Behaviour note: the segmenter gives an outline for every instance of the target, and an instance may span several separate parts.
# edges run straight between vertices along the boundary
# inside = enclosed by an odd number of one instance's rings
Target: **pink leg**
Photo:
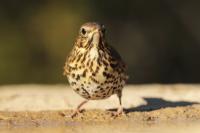
[[[72,118],[79,114],[80,112],[80,108],[85,104],[89,101],[88,100],[84,100],[84,101],[80,103],[70,116]],[[67,117],[67,116],[66,115],[66,117]]]
[[[115,111],[113,114],[116,118],[117,117],[121,115],[124,114],[124,113],[121,100],[122,92],[123,91],[119,91],[119,93],[117,94],[119,101],[119,106],[116,113]]]

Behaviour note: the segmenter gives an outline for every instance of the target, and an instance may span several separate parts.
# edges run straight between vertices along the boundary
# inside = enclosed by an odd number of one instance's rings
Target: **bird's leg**
[[[116,116],[116,117],[121,115],[124,114],[123,108],[122,105],[121,96],[122,98],[122,90],[120,90],[117,94],[117,95],[119,102],[119,106],[116,112],[115,111],[113,115]]]
[[[87,100],[85,100],[81,102],[76,108],[73,112],[70,117],[72,118],[76,116],[76,115],[80,113],[80,108],[89,101]]]

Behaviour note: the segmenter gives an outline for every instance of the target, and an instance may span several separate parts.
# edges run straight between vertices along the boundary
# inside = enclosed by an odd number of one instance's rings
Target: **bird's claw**
[[[85,111],[84,109],[77,109],[73,111],[72,114],[68,115],[65,115],[66,118],[73,118],[77,116]]]
[[[112,116],[114,116],[114,118],[124,115],[126,115],[123,109],[124,108],[119,108],[117,111],[112,113]]]
[[[80,110],[76,110],[78,109],[74,110],[72,114],[68,115],[63,116],[66,118],[73,118],[79,114],[80,114]]]
[[[80,111],[78,110],[77,110],[73,111],[73,113],[71,114],[71,118],[73,118],[79,114],[80,114]]]
[[[119,117],[126,114],[123,112],[114,112],[113,111],[112,116],[116,118],[117,117]]]

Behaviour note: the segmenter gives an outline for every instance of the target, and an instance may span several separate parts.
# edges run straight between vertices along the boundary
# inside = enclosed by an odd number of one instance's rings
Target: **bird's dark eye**
[[[103,27],[102,32],[105,33],[106,31],[105,27],[104,29]]]
[[[81,30],[81,34],[84,35],[86,34],[86,31],[83,27]]]
[[[101,24],[102,31],[104,34],[106,30],[104,25],[102,25]]]

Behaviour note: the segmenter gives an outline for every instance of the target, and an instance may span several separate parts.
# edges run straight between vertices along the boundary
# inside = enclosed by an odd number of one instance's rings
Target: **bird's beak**
[[[94,44],[98,45],[100,42],[102,35],[101,31],[97,29],[97,31],[96,29],[93,33],[93,44]]]

